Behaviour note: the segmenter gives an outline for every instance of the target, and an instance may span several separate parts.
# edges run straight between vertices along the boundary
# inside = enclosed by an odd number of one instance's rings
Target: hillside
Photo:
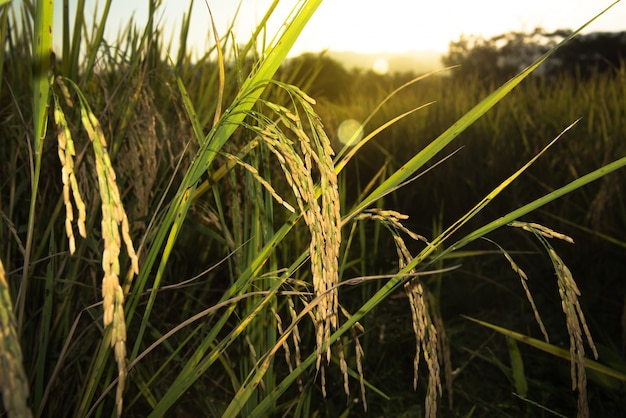
[[[394,53],[379,53],[367,54],[345,51],[327,51],[326,56],[343,64],[349,70],[353,68],[358,68],[371,69],[376,61],[381,59],[385,59],[389,66],[388,71],[392,73],[397,72],[408,72],[421,73],[431,71],[442,67],[441,59],[442,53],[438,51],[414,51],[400,54]]]

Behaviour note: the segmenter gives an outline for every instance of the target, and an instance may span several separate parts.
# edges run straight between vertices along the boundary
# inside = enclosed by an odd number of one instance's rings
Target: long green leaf
[[[525,375],[523,359],[520,351],[514,338],[508,337],[507,339],[507,343],[509,351],[509,355],[511,363],[512,375],[517,394],[523,397],[527,397],[528,383]]]
[[[542,155],[567,131],[579,121],[576,121],[564,130],[538,153],[530,160],[514,173],[502,182],[490,192],[479,202],[471,209],[432,241],[415,259],[412,263],[419,264],[437,248],[441,247],[444,242],[453,234],[487,206],[494,199],[503,191],[508,187]],[[439,254],[439,258],[443,257],[450,252],[457,250],[460,246],[454,245]],[[477,239],[477,236],[472,239]]]
[[[28,284],[31,252],[35,222],[35,215],[41,168],[44,140],[47,132],[48,110],[50,95],[50,72],[52,64],[52,35],[54,0],[37,2],[34,25],[34,34],[32,47],[33,67],[32,81],[33,85],[33,110],[34,162],[28,223],[28,228],[24,258],[24,267],[22,277],[22,281],[16,301],[18,334],[20,333],[23,321],[24,310]]]
[[[8,25],[9,7],[4,8],[0,4],[0,43],[5,46],[8,33]],[[3,84],[3,75],[5,63],[5,54],[3,50],[3,53],[0,53],[0,93],[2,92]],[[5,0],[7,3],[10,0]],[[5,3],[3,5],[7,4]]]
[[[468,316],[462,315],[465,318],[486,327],[494,330],[502,334],[528,345],[560,358],[571,360],[570,351],[541,340],[530,337],[523,334],[476,319]],[[585,358],[585,368],[596,371],[603,374],[620,380],[626,382],[626,374],[602,364],[592,359]]]
[[[575,180],[568,184],[507,214],[472,232],[460,240],[451,247],[448,251],[459,249],[468,244],[500,227],[504,226],[513,221],[559,198],[603,177],[612,172],[626,166],[626,157],[623,157],[592,172]]]
[[[93,38],[87,48],[88,55],[87,58],[87,63],[85,67],[85,73],[83,77],[87,78],[94,69],[96,58],[103,40],[104,32],[108,18],[112,0],[106,0],[102,14],[100,18],[100,22],[96,25],[96,31]],[[75,45],[73,47],[75,48],[80,47]],[[152,15],[148,18],[152,20]]]

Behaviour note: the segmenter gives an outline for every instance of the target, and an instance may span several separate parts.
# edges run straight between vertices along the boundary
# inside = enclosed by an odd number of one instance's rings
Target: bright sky
[[[576,28],[611,4],[613,0],[530,0],[518,1],[496,0],[435,0],[428,2],[421,0],[324,0],[321,4],[291,52],[291,56],[306,52],[316,52],[326,49],[367,53],[388,52],[404,52],[427,49],[445,52],[451,40],[457,40],[462,33],[490,36],[511,31],[529,31],[539,25],[549,30],[560,28]],[[125,25],[133,12],[137,22],[144,22],[147,15],[147,1],[113,0],[108,32],[113,41],[120,25]],[[242,0],[242,7],[236,21],[236,33],[242,42],[248,40],[255,25],[269,8],[273,0]],[[197,54],[205,49],[209,20],[205,0],[195,0],[192,16],[191,38]],[[606,14],[597,20],[587,31],[626,31],[626,1],[622,1]],[[232,21],[238,4],[238,0],[208,0],[219,30],[223,33]],[[163,0],[161,13],[167,28],[173,28],[188,8],[188,2],[181,0]],[[297,0],[282,0],[274,15],[268,39],[272,37]],[[93,12],[95,0],[87,0],[88,15]],[[61,1],[57,1],[56,9],[60,13]]]

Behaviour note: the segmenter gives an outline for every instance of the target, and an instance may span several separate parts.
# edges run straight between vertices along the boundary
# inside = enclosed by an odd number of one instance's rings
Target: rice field
[[[234,45],[212,25],[214,43],[203,57],[193,61],[183,46],[176,57],[166,58],[168,35],[152,20],[142,29],[130,22],[114,44],[103,39],[102,24],[86,27],[84,4],[79,3],[73,28],[65,15],[61,51],[52,51],[50,2],[0,3],[3,52],[0,79],[0,298],[2,411],[9,416],[404,416],[621,416],[624,411],[626,300],[623,280],[626,221],[623,194],[626,159],[625,68],[584,81],[564,76],[552,84],[531,74],[550,53],[502,86],[460,85],[441,73],[419,76],[357,74],[347,90],[329,98],[315,72],[305,74],[285,57],[320,0],[300,1],[278,37],[264,45],[262,24],[246,45]],[[338,132],[342,121],[350,119],[362,124],[362,136],[342,144]],[[156,16],[158,1],[149,1],[150,16]],[[185,45],[187,24],[176,37]]]

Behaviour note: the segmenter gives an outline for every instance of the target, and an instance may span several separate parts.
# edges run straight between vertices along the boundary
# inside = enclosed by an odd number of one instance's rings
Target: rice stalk
[[[431,311],[431,317],[434,327],[437,332],[437,354],[440,362],[443,366],[445,386],[447,391],[448,403],[449,408],[452,409],[453,407],[454,394],[453,389],[453,373],[450,346],[445,327],[444,328],[443,319],[438,309],[433,308]],[[430,296],[434,299],[433,293],[429,293]],[[435,306],[435,304],[431,301],[430,306]]]
[[[416,279],[408,281],[404,286],[408,299],[411,310],[413,330],[416,338],[416,353],[414,359],[414,376],[413,385],[415,390],[417,387],[420,358],[420,354],[423,349],[423,356],[429,370],[426,400],[426,417],[436,417],[437,407],[437,395],[441,396],[442,390],[440,378],[440,370],[438,354],[438,346],[437,331],[430,318],[429,312],[429,308],[422,283]]]
[[[345,348],[343,343],[343,339],[338,339],[336,345],[337,355],[339,359],[340,370],[343,377],[343,388],[347,398],[347,402],[349,405],[349,398],[350,394],[349,383],[348,366],[346,360]]]
[[[234,155],[228,154],[223,154],[228,160],[232,161],[241,166],[248,171],[259,184],[266,189],[277,202],[284,207],[291,213],[295,213],[295,209],[279,195],[269,182],[260,175],[259,174],[257,169],[251,165],[243,161],[238,157]]]
[[[357,321],[351,329],[352,337],[355,343],[355,350],[356,358],[357,372],[359,376],[359,381],[361,393],[361,400],[363,404],[364,411],[367,412],[367,404],[364,380],[364,374],[362,360],[365,354],[357,333],[357,329],[362,335],[364,332],[364,327]]]
[[[54,116],[58,129],[57,139],[58,147],[58,153],[62,168],[63,197],[66,210],[66,215],[65,228],[69,243],[70,254],[74,254],[76,247],[72,223],[74,220],[74,214],[73,207],[70,196],[70,191],[78,211],[77,227],[80,235],[86,239],[86,229],[85,225],[86,215],[86,208],[79,189],[74,166],[75,148],[70,129],[60,104],[57,96],[53,94],[54,108]],[[72,104],[67,89],[60,78],[56,81],[61,88],[66,102],[70,108]]]
[[[364,351],[359,339],[359,333],[363,334],[365,330],[362,324],[357,321],[350,329],[351,336],[355,345],[355,358],[359,380],[361,395],[361,400],[363,404],[364,412],[367,412],[367,405],[364,374],[362,360],[364,356]],[[350,395],[347,364],[345,360],[345,356],[341,341],[339,338],[338,343],[338,351],[340,359],[340,365],[344,380],[344,390],[346,394],[348,404],[350,401]],[[341,307],[342,314],[349,320],[351,316],[347,310]]]
[[[578,390],[578,418],[585,418],[589,417],[589,411],[586,387],[585,354],[583,342],[583,332],[596,360],[598,356],[597,350],[593,341],[578,299],[581,294],[577,286],[569,269],[558,255],[553,248],[549,248],[549,255],[554,264],[560,296],[562,301],[562,308],[565,314],[567,327],[570,338],[571,373],[572,385],[572,390]]]
[[[102,216],[101,227],[104,244],[102,259],[103,278],[102,283],[103,308],[104,312],[103,321],[105,328],[112,324],[110,345],[113,349],[118,368],[118,384],[116,394],[116,404],[118,417],[122,414],[124,384],[126,375],[126,324],[124,314],[124,292],[119,280],[121,243],[123,239],[131,265],[125,286],[129,286],[134,274],[139,274],[138,258],[135,252],[129,230],[129,222],[121,200],[120,194],[116,181],[116,175],[108,155],[106,139],[99,123],[77,86],[70,81],[79,96],[81,121],[92,145],[95,157],[95,169],[99,186]],[[72,249],[73,233],[70,224],[68,229],[68,222],[72,220],[71,204],[68,206],[69,194],[69,183],[74,193],[74,198],[79,210],[79,232],[84,233],[84,204],[79,194],[73,169],[72,155],[73,147],[63,110],[59,105],[59,99],[55,96],[55,117],[60,126],[59,143],[59,156],[64,164],[63,168],[64,185],[64,200],[66,204],[66,230]],[[60,82],[62,90],[67,97],[67,88]]]
[[[529,232],[548,238],[556,238],[572,244],[574,243],[574,239],[569,236],[558,232],[551,229],[540,224],[535,223],[531,223],[516,221],[514,221],[507,224],[512,227],[517,227]]]
[[[137,275],[139,271],[137,259],[129,233],[128,219],[123,207],[115,179],[115,175],[107,153],[104,135],[95,116],[83,106],[81,110],[81,119],[93,146],[96,158],[96,168],[99,184],[100,195],[102,202],[102,231],[104,242],[104,250],[102,256],[102,266],[104,273],[102,284],[102,290],[104,314],[103,322],[105,327],[112,324],[111,345],[114,349],[115,356],[118,366],[118,375],[119,379],[116,395],[117,415],[122,416],[123,391],[126,373],[126,328],[123,305],[124,301],[124,295],[119,279],[120,270],[119,255],[121,250],[120,233],[119,226],[132,265],[131,269]]]
[[[299,314],[290,310],[296,317],[286,332],[282,332],[274,346],[261,357],[227,409],[225,415],[230,416],[239,410],[268,371],[276,350],[282,348],[304,313],[312,312],[316,338],[315,362],[321,384],[322,395],[326,390],[326,371],[324,366],[330,359],[330,344],[325,339],[338,324],[337,314],[338,250],[340,239],[338,196],[336,175],[332,167],[332,148],[311,105],[312,99],[295,87],[276,83],[290,95],[292,106],[287,107],[264,100],[259,101],[259,110],[247,113],[252,122],[247,122],[243,125],[258,136],[252,141],[260,141],[275,157],[283,173],[288,187],[292,190],[298,211],[284,226],[292,226],[300,217],[304,218],[310,236],[309,251],[298,258],[297,266],[309,256],[313,279],[314,297]],[[260,256],[266,257],[261,253],[241,275],[237,282],[250,273]],[[299,335],[292,335],[298,359]],[[326,362],[321,362],[324,351]]]
[[[545,341],[549,343],[549,338],[548,334],[533,297],[528,286],[528,277],[526,274],[513,259],[510,254],[499,245],[494,243],[510,264],[512,270],[519,275],[521,284],[525,292],[527,299],[529,302],[533,311],[536,321],[539,326]],[[531,231],[532,225],[520,222],[513,222],[508,225],[511,226],[520,226],[523,230]],[[543,231],[543,228],[538,231]],[[492,242],[494,241],[488,240]]]
[[[428,296],[418,276],[404,283],[404,288],[408,298],[412,319],[412,325],[416,341],[416,353],[414,359],[414,374],[413,387],[417,389],[419,366],[422,354],[429,370],[429,378],[427,387],[426,406],[426,417],[435,417],[437,409],[437,396],[442,394],[439,353],[443,353],[442,342],[438,338],[438,333],[434,322],[431,317],[433,311],[428,301]],[[409,217],[392,210],[371,209],[363,212],[356,216],[354,220],[363,220],[370,219],[379,222],[389,230],[394,240],[398,257],[398,264],[399,270],[403,271],[413,259],[400,232],[404,232],[416,241],[422,241],[428,244],[428,239],[409,230],[400,222]],[[417,275],[416,269],[411,269],[406,272],[410,275]]]
[[[149,216],[152,209],[151,204],[159,191],[160,169],[161,164],[169,165],[175,171],[174,165],[180,150],[175,148],[174,145],[185,146],[181,144],[173,144],[168,131],[168,124],[163,120],[163,116],[155,102],[154,93],[149,89],[143,88],[125,100],[113,106],[120,106],[126,110],[115,133],[116,140],[109,146],[110,156],[115,160],[117,176],[124,180],[126,189],[132,190],[132,196],[127,197],[129,204],[126,209],[130,219],[138,219]],[[177,134],[182,136],[186,134],[183,127],[176,128]],[[143,228],[145,224],[135,225],[135,227]],[[141,85],[143,81],[138,79],[137,83]],[[186,161],[184,159],[180,162],[184,165]],[[105,127],[105,122],[101,121]]]
[[[443,368],[443,375],[445,387],[447,391],[448,405],[449,409],[453,410],[454,401],[453,380],[453,371],[450,346],[447,334],[441,313],[442,295],[443,272],[449,268],[445,267],[443,258],[438,258],[436,253],[433,257],[437,260],[435,267],[439,271],[432,276],[431,282],[434,282],[434,291],[427,293],[430,308],[431,319],[437,332],[437,352],[440,363]],[[432,234],[435,238],[442,233],[443,229],[443,208],[441,208],[438,218],[434,218],[432,224]],[[436,252],[441,253],[444,248],[442,247]]]
[[[589,418],[589,410],[586,387],[585,350],[583,340],[583,334],[593,353],[595,360],[599,357],[578,299],[581,293],[569,269],[551,245],[545,238],[557,238],[573,244],[572,238],[539,224],[520,222],[515,221],[508,225],[521,228],[534,234],[546,249],[553,264],[560,296],[562,308],[566,318],[566,322],[570,343],[570,371],[572,383],[572,390],[578,390],[578,418]]]
[[[574,240],[570,236],[560,233],[540,224],[516,221],[512,221],[507,226],[516,227],[534,234],[538,237],[553,238],[560,239],[566,242],[574,244]],[[546,342],[549,342],[549,337],[527,284],[528,278],[524,272],[514,261],[510,255],[502,248],[498,246],[505,257],[510,263],[513,270],[520,275],[521,283],[532,308],[537,322]],[[546,241],[542,239],[542,242],[546,245]]]
[[[297,325],[291,329],[290,333],[292,337],[292,342],[294,346],[293,363],[292,362],[292,353],[287,340],[282,340],[282,346],[285,352],[285,363],[286,361],[290,374],[294,369],[294,364],[297,368],[301,363],[301,356],[300,347],[301,341]],[[293,301],[291,297],[287,296],[286,301],[292,324],[297,324],[297,313],[295,310]],[[282,319],[277,311],[272,306],[272,310],[276,319],[277,329],[280,336],[284,336],[286,331],[283,327],[282,323]],[[303,391],[302,379],[301,378],[297,381],[299,392]]]
[[[290,372],[293,371],[293,366],[291,360],[291,352],[287,341],[282,342],[282,346],[285,352],[285,360]],[[282,324],[282,319],[274,307],[272,306],[271,310],[274,316],[276,323],[277,330],[280,335],[284,335],[284,330]]]
[[[322,351],[325,346],[326,362],[330,362],[331,354],[329,340],[331,331],[337,328],[337,293],[339,248],[341,241],[339,198],[337,179],[332,159],[334,152],[321,124],[311,105],[314,101],[300,90],[292,86],[276,83],[289,92],[294,107],[293,111],[279,105],[265,101],[261,102],[274,112],[280,123],[259,119],[259,127],[250,126],[276,157],[288,183],[294,194],[298,206],[311,235],[309,250],[315,295],[322,296],[315,311],[316,343],[318,354],[316,365],[318,370],[322,368]],[[319,187],[321,198],[319,203],[314,181],[316,172],[319,176]],[[306,117],[306,126],[301,119],[302,112]],[[291,140],[289,136],[295,136],[296,144]]]
[[[408,219],[408,215],[402,214],[396,211],[374,208],[376,209],[365,210],[354,219],[357,220],[363,220],[370,219],[379,222],[389,229],[394,235],[398,235],[400,231],[405,233],[414,240],[428,243],[428,241],[425,237],[415,233],[404,226],[400,221]]]
[[[424,288],[418,276],[404,283],[404,288],[408,298],[412,319],[412,325],[416,341],[416,351],[414,359],[414,373],[413,388],[417,389],[420,356],[421,352],[429,370],[428,376],[427,393],[425,403],[426,410],[424,415],[428,418],[435,418],[437,411],[437,397],[442,395],[440,372],[440,361],[438,357],[440,346],[437,336],[437,330],[430,316],[431,308]],[[410,263],[413,258],[400,234],[396,230],[391,230],[398,255],[399,270],[403,269]],[[385,215],[394,227],[400,222],[393,216]],[[427,241],[422,237],[416,234],[410,236],[417,240]],[[414,269],[410,269],[409,274],[417,273]]]
[[[5,410],[9,417],[32,417],[32,412],[28,404],[29,390],[28,378],[23,367],[23,356],[16,325],[16,320],[13,310],[13,305],[2,261],[0,259],[0,386]]]
[[[292,332],[292,339],[294,346],[295,356],[295,364],[296,368],[301,367],[302,360],[300,348],[301,340],[298,326],[297,325],[297,315],[292,298],[288,298],[288,308],[292,322],[294,325]],[[300,392],[303,392],[302,378],[299,376],[297,380],[298,388]],[[290,367],[290,371],[292,374],[294,369]]]

